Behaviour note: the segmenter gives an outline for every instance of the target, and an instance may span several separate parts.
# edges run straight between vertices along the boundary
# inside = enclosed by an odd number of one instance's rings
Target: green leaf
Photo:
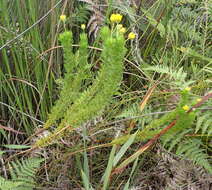
[[[104,180],[103,185],[103,190],[106,190],[109,183],[109,180],[113,165],[114,158],[115,156],[115,152],[117,148],[117,147],[115,144],[112,148],[109,159],[107,167],[103,177]]]
[[[119,161],[131,145],[134,141],[138,131],[137,132],[130,136],[130,137],[127,141],[121,148],[120,150],[116,155],[113,161],[113,167],[115,167]]]
[[[83,181],[84,186],[86,190],[93,190],[93,188],[92,188],[88,179],[86,175],[83,171],[82,169],[81,172],[81,173]]]
[[[6,148],[13,149],[28,149],[32,147],[30,146],[24,145],[20,145],[10,144],[8,145],[2,145]]]

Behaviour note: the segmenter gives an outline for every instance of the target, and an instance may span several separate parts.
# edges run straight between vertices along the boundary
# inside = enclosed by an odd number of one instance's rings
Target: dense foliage
[[[56,0],[46,1],[40,0],[10,1],[0,0],[0,137],[1,145],[0,156],[1,166],[0,189],[84,189],[88,190],[95,189],[153,189],[157,190],[170,189],[209,189],[212,178],[211,153],[212,93],[211,89],[212,71],[211,43],[212,27],[212,3],[208,0],[128,0],[111,1],[101,0],[92,1],[88,0]]]

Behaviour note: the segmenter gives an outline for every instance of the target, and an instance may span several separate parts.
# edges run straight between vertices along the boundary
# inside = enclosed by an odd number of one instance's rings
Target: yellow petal
[[[113,23],[116,22],[116,15],[114,14],[113,13],[110,17],[110,21]]]
[[[64,22],[66,21],[66,15],[60,15],[60,20]]]
[[[123,16],[120,14],[116,14],[116,22],[119,23],[121,22]]]

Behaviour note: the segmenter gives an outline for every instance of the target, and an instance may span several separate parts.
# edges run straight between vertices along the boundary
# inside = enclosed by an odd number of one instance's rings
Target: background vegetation
[[[208,0],[119,0],[115,1],[111,0],[77,0],[73,1],[63,0],[53,0],[49,1],[37,0],[0,0],[0,133],[1,149],[0,154],[1,166],[0,189],[7,189],[116,189],[210,189],[212,178],[211,159],[212,111],[211,89],[212,71],[211,43],[212,27],[212,2]],[[124,16],[121,23],[127,30],[124,35],[126,40],[125,45],[127,51],[122,62],[124,71],[113,64],[107,66],[103,65],[111,56],[99,57],[107,51],[102,51],[104,38],[100,32],[104,25],[115,30],[109,19],[112,13],[118,13]],[[73,106],[71,110],[62,106],[61,116],[48,123],[51,119],[51,114],[58,110],[54,105],[60,104],[63,89],[66,89],[68,59],[66,55],[73,56],[77,66],[74,70],[81,82],[71,84],[78,84],[73,92],[77,93],[66,100]],[[58,36],[65,31],[72,31],[73,39],[64,50],[64,56]],[[58,125],[67,116],[65,120],[72,124],[75,120],[79,121],[73,130],[63,135],[56,129],[64,129],[64,125]],[[110,77],[122,73],[123,78],[117,90]],[[53,142],[41,141],[55,131],[59,133],[59,140]],[[102,93],[107,97],[89,104],[88,99],[93,92],[98,99]],[[127,35],[133,31],[137,37],[132,40],[127,39]],[[88,43],[85,50],[78,48],[79,43],[82,46],[88,37]],[[66,15],[66,22],[60,21],[60,15]],[[86,30],[81,30],[81,24],[86,24]],[[45,142],[45,148],[40,148],[40,142]],[[121,49],[109,52],[120,54]],[[111,57],[112,62],[116,59],[116,54]],[[66,54],[67,49],[74,49]],[[96,83],[96,88],[89,87]],[[86,62],[87,68],[81,64]],[[63,115],[66,110],[68,110],[66,116]],[[110,89],[112,83],[114,87]]]

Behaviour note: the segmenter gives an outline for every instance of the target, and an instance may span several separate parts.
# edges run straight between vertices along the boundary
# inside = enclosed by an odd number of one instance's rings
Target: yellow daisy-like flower
[[[66,20],[66,15],[60,15],[60,20],[63,22],[67,21]]]
[[[112,14],[110,17],[110,21],[113,23],[120,23],[122,19],[123,16],[120,14]]]
[[[124,27],[123,27],[118,31],[121,33],[125,33],[126,32],[126,28]]]
[[[184,109],[182,110],[188,111],[190,109],[188,105],[186,105],[182,107]]]
[[[135,38],[136,37],[135,33],[131,32],[128,34],[128,39],[132,39],[131,40]]]
[[[199,102],[203,99],[199,98],[195,101]]]
[[[81,24],[81,29],[84,30],[85,30],[86,26],[85,24]]]
[[[190,87],[186,87],[185,89],[186,91],[190,91],[192,89]]]

